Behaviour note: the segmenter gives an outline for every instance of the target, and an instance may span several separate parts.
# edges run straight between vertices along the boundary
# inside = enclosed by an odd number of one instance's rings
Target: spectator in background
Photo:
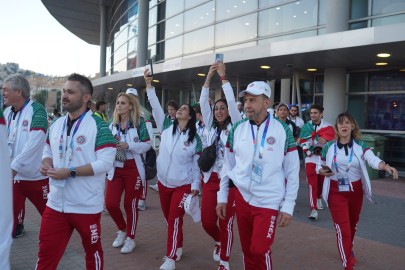
[[[151,141],[153,138],[153,127],[151,121],[146,117],[145,110],[140,104],[140,102],[137,89],[133,88],[129,88],[126,90],[126,94],[130,94],[136,98],[137,102],[141,109],[140,115],[146,124],[146,127]],[[138,202],[138,209],[142,211],[146,210],[146,199],[148,187],[148,183],[149,182],[144,179],[142,181],[142,195]],[[146,158],[145,155],[144,158]]]
[[[297,127],[294,122],[292,122],[289,118],[288,120],[289,112],[288,105],[284,103],[280,102],[276,109],[277,118],[281,121],[287,124],[292,132],[295,140],[297,140],[297,139],[299,135],[299,131]]]
[[[63,88],[62,99],[62,107],[67,111],[67,115],[58,119],[50,128],[47,143],[43,152],[41,173],[50,178],[50,191],[47,204],[42,219],[39,237],[39,248],[37,265],[36,270],[45,270],[56,269],[69,241],[74,229],[79,232],[86,255],[86,269],[103,269],[103,251],[101,243],[101,226],[100,221],[104,203],[105,177],[107,172],[112,168],[116,150],[116,143],[107,125],[101,118],[94,115],[88,108],[88,102],[91,98],[93,91],[93,87],[89,79],[79,74],[72,74],[68,78]]]
[[[167,117],[172,121],[174,121],[175,117],[176,117],[176,113],[179,108],[179,106],[177,102],[173,100],[169,100],[166,105],[167,111]]]
[[[246,117],[245,114],[243,107],[243,106],[242,102],[239,101],[235,104],[237,104],[237,107],[242,119],[244,119]]]
[[[303,119],[298,116],[299,111],[299,107],[295,105],[292,105],[290,108],[289,113],[290,111],[289,119],[300,129],[302,128],[304,124],[305,124]]]
[[[96,112],[94,112],[94,114],[102,119],[106,122],[108,122],[108,119],[106,115],[107,103],[104,101],[100,101],[96,102]]]
[[[9,106],[4,113],[6,121],[8,136],[8,152],[12,161],[10,166],[12,170],[12,176],[14,181],[13,188],[14,221],[13,232],[13,237],[17,238],[22,236],[24,232],[25,200],[28,198],[34,205],[40,214],[44,212],[47,200],[47,195],[49,191],[48,178],[41,175],[40,170],[42,151],[45,145],[48,123],[47,113],[44,107],[40,104],[30,99],[30,85],[24,76],[20,75],[13,75],[5,79],[3,86],[3,94],[4,104]]]
[[[96,102],[95,102],[91,100],[89,102],[89,106],[88,106],[93,113],[97,112],[96,111]]]
[[[207,128],[203,119],[203,115],[202,115],[200,103],[197,103],[193,105],[194,111],[195,109],[197,122],[196,124],[197,132],[202,142],[202,145],[203,149],[208,146],[207,143],[207,138],[209,129]]]
[[[10,270],[9,258],[12,241],[11,235],[13,228],[13,223],[12,180],[10,165],[10,158],[7,151],[0,151],[0,160],[2,161],[0,164],[0,175],[1,173],[0,189],[2,193],[0,197],[0,203],[1,207],[0,214],[0,260],[0,269],[6,270]],[[2,110],[0,110],[0,139],[1,149],[7,149],[7,139],[6,124],[5,120],[3,116]]]

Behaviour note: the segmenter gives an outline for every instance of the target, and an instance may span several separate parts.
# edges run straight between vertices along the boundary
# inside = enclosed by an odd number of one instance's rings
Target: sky
[[[99,70],[99,46],[91,45],[80,39],[65,28],[50,14],[40,0],[0,0],[1,13],[0,32],[0,63],[14,62],[19,64],[20,69],[26,69],[52,76],[64,76],[74,72],[89,76],[94,76]]]

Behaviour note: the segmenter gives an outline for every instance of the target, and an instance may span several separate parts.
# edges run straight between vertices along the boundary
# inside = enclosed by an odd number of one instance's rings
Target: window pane
[[[271,6],[278,5],[291,1],[289,0],[260,0],[259,3],[259,8],[269,7]]]
[[[255,11],[257,8],[257,0],[219,0],[221,1],[216,1],[217,5],[216,10],[216,20],[222,20],[236,16],[242,14],[252,11]]]
[[[387,130],[404,130],[405,126],[405,94],[397,94],[395,95],[368,95],[368,111],[367,113],[368,117],[368,129]]]
[[[148,45],[150,45],[156,43],[156,26],[152,26],[154,27],[149,28],[148,39]]]
[[[165,41],[165,59],[175,57],[180,56],[182,55],[182,51],[183,45],[182,47],[183,40],[183,36],[181,36],[168,40]]]
[[[184,31],[188,31],[213,23],[215,18],[215,14],[213,10],[215,6],[214,7],[214,2],[210,2],[208,3],[203,5],[196,8],[190,10],[185,13],[184,30]]]
[[[368,15],[368,0],[351,0],[351,12],[350,19],[357,19],[361,18],[369,16]]]
[[[259,45],[263,44],[267,44],[273,42],[286,40],[290,40],[300,38],[312,36],[316,36],[317,34],[317,30],[312,30],[310,31],[306,31],[292,34],[286,35],[278,36],[271,38],[260,40],[259,41]]]
[[[372,20],[372,26],[378,26],[392,24],[405,22],[405,14],[401,14],[399,15],[391,16],[375,19]]]
[[[183,14],[178,15],[166,21],[165,37],[166,39],[174,36],[183,33]]]
[[[317,0],[308,0],[306,1],[298,1],[291,4],[280,6],[259,12],[259,37],[264,36],[300,29],[317,26]]]
[[[208,1],[206,0],[189,0],[185,1],[185,9],[187,9],[195,6],[202,3]],[[214,3],[214,1],[210,1],[212,2],[213,5]]]
[[[322,75],[317,75],[315,79],[315,93],[324,93],[324,76]]]
[[[351,23],[350,26],[350,30],[352,30],[365,28],[369,27],[367,25],[367,21],[362,21],[364,22]]]
[[[350,93],[357,92],[367,92],[367,87],[368,73],[351,73],[353,74],[349,74],[349,91]]]
[[[184,6],[184,0],[166,0],[166,18],[168,18],[178,13],[183,10]]]
[[[370,90],[371,92],[378,91],[405,91],[405,72],[393,71],[388,71],[386,72],[371,72],[370,75]]]
[[[355,118],[358,123],[360,128],[364,129],[368,126],[367,121],[367,113],[366,109],[365,96],[356,95],[354,96],[350,96],[348,99],[348,112]]]
[[[257,34],[257,12],[252,14],[222,23],[216,25],[215,38],[216,46],[220,46],[239,42],[246,41],[256,38]]]
[[[150,9],[149,14],[149,26],[153,25],[157,23],[157,7],[153,7],[155,8]]]
[[[318,19],[318,25],[322,25],[326,24],[327,8],[327,0],[319,0]]]
[[[372,15],[387,14],[395,12],[404,11],[405,9],[405,1],[403,0],[383,0],[385,1],[379,0],[373,0],[372,7]]]
[[[187,54],[194,52],[203,51],[201,50],[212,48],[214,45],[214,26],[210,26],[184,35],[184,53]]]

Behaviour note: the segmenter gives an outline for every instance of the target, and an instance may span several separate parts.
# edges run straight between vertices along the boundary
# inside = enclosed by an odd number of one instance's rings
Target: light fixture
[[[270,69],[270,66],[266,65],[263,65],[259,67],[262,69]]]
[[[311,72],[315,72],[318,70],[315,68],[308,68],[307,71]]]
[[[380,53],[376,55],[378,56],[376,57],[385,58],[389,57],[392,55],[388,53]]]
[[[251,24],[248,22],[246,22],[245,25],[248,26]]]
[[[106,88],[109,90],[113,90],[113,88],[111,87]]]
[[[405,68],[403,68],[398,71],[402,72],[405,72]]]
[[[205,77],[206,75],[203,73],[198,73],[197,75],[201,77]]]
[[[159,80],[155,79],[154,78],[153,82],[157,83],[161,82]]]
[[[132,87],[133,85],[129,83],[125,85],[128,85],[126,86]]]
[[[384,66],[388,64],[389,63],[383,62],[378,62],[374,65],[379,66]]]

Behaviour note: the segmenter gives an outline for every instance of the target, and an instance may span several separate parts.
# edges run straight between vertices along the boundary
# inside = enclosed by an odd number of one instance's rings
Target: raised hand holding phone
[[[146,62],[145,70],[146,68],[148,71],[148,75],[146,76],[150,77],[153,77],[153,68],[152,59],[148,59]]]

